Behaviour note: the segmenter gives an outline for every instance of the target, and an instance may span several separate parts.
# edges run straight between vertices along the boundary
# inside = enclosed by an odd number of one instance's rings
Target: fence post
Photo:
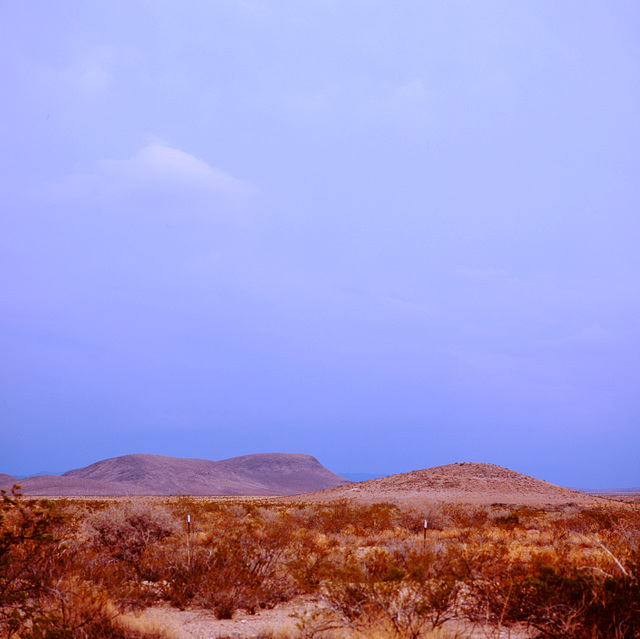
[[[191,518],[190,514],[188,515],[187,516],[187,525],[188,523],[187,530],[187,558],[189,566],[190,566],[190,547],[191,525]]]

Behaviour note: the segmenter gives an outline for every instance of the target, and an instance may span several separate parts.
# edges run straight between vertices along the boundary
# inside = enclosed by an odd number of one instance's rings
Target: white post
[[[190,564],[190,544],[191,522],[191,517],[189,514],[187,517],[188,528],[187,541],[187,560],[189,566]]]

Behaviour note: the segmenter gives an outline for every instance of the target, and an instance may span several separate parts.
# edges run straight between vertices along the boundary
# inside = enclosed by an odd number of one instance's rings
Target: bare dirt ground
[[[139,615],[144,624],[160,628],[177,639],[210,639],[228,637],[234,639],[240,639],[269,636],[281,633],[295,633],[299,616],[316,605],[310,600],[300,599],[280,605],[270,610],[262,610],[253,615],[238,610],[232,620],[217,620],[211,610],[197,609],[181,610],[167,606],[148,608]]]
[[[162,629],[174,639],[249,639],[275,637],[294,637],[300,635],[299,623],[303,615],[323,605],[313,597],[301,597],[268,610],[262,610],[253,615],[239,610],[231,620],[217,620],[211,611],[203,609],[180,610],[166,606],[145,609],[137,618],[136,622],[148,627],[154,627]],[[438,635],[445,639],[526,639],[532,635],[521,628],[499,628],[457,621],[444,624],[444,634]]]

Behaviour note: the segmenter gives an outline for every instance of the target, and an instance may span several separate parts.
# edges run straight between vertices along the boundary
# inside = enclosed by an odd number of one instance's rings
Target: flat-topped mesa
[[[327,470],[315,457],[305,454],[265,453],[253,454],[235,457],[217,462],[218,464],[253,472],[261,471],[268,472],[297,472],[301,470]]]
[[[218,462],[220,466],[254,481],[263,483],[269,486],[273,494],[294,494],[312,492],[317,490],[316,486],[321,485],[333,487],[350,484],[351,482],[328,470],[313,456],[302,454],[287,454],[265,453],[267,454],[248,455],[229,459]],[[295,491],[291,491],[295,485]]]

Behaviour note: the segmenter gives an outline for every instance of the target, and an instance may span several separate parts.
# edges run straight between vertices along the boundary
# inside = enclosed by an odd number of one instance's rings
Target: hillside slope
[[[16,483],[20,484],[20,480],[8,474],[0,473],[0,487],[6,489],[10,490],[11,486]]]
[[[322,490],[351,483],[345,479],[328,470],[310,455],[273,453],[250,455],[219,461],[180,458],[143,454],[133,454],[103,460],[82,468],[71,470],[60,476],[49,475],[27,478],[20,481],[24,495],[173,495],[177,494],[200,495],[293,495],[305,492]],[[0,487],[5,487],[0,481]]]
[[[592,503],[599,498],[542,481],[505,468],[489,464],[466,462],[429,468],[348,485],[304,496],[306,500],[323,500],[346,499],[364,503],[387,502],[410,505],[433,502],[491,504],[497,503],[538,505],[543,504]]]

